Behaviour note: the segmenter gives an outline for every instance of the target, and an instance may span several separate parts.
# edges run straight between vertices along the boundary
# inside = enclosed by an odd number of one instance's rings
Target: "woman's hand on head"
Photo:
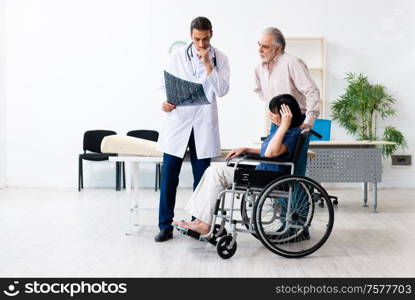
[[[241,155],[245,152],[246,148],[237,148],[232,150],[231,150],[226,157],[225,160],[229,160],[233,158]]]
[[[292,114],[290,109],[288,105],[284,104],[283,103],[280,110],[281,120],[281,127],[283,127],[287,129],[290,128],[291,123],[292,119]]]

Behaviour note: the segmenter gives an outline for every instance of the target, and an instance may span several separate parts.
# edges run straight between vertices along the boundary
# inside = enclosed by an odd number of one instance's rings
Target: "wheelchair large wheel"
[[[289,175],[277,179],[268,184],[263,190],[259,196],[254,209],[255,230],[262,243],[270,250],[279,255],[290,258],[296,258],[306,256],[318,250],[327,240],[332,230],[334,219],[334,212],[332,203],[325,189],[312,179],[301,176],[293,176]],[[317,198],[320,203],[324,203],[324,205],[315,205]]]

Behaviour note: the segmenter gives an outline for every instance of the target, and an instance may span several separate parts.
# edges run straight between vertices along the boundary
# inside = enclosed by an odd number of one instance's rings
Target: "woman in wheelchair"
[[[270,158],[279,158],[282,160],[288,160],[292,155],[294,151],[298,137],[301,132],[300,126],[303,122],[304,118],[302,114],[298,103],[294,97],[288,94],[284,94],[273,98],[269,104],[269,117],[272,123],[277,126],[277,130],[274,130],[262,143],[261,149],[247,148],[238,148],[233,150],[227,155],[226,160],[245,154],[252,154]],[[190,229],[201,234],[207,234],[210,230],[212,217],[217,197],[220,191],[231,186],[233,181],[234,173],[234,168],[224,165],[220,166],[212,165],[205,172],[199,184],[194,192],[185,208],[188,213],[197,218],[193,221],[189,222],[172,222],[181,227]],[[261,163],[255,169],[260,170],[279,171],[288,174],[287,167],[273,164]]]
[[[327,194],[323,188],[309,178],[293,175],[294,164],[285,162],[292,162],[298,147],[299,137],[303,135],[299,126],[303,123],[304,117],[296,100],[292,95],[284,94],[273,98],[269,104],[269,118],[276,127],[263,142],[260,149],[246,148],[238,148],[233,150],[227,155],[226,160],[236,159],[244,155],[256,155],[261,162],[255,167],[256,173],[267,174],[272,173],[274,177],[269,180],[259,189],[253,188],[248,184],[247,188],[237,190],[235,183],[237,166],[219,165],[212,165],[205,172],[200,182],[184,209],[195,219],[192,221],[174,221],[173,224],[180,232],[199,239],[210,235],[209,241],[217,246],[218,254],[223,258],[229,258],[236,252],[236,231],[251,233],[273,252],[286,257],[298,257],[307,255],[318,249],[325,241],[330,233],[333,221],[332,206]],[[311,247],[293,249],[292,245],[298,242],[310,240],[309,227],[313,218],[313,224],[320,222],[313,203],[318,200],[327,203],[326,207],[329,211],[329,218],[323,221],[320,231],[324,233],[323,237]],[[225,195],[227,191],[242,194],[241,207],[242,221],[233,220],[234,208],[224,209]],[[225,221],[230,223],[232,233],[226,236]],[[243,224],[248,230],[235,229],[237,223]],[[217,217],[222,219],[221,225],[215,224]]]

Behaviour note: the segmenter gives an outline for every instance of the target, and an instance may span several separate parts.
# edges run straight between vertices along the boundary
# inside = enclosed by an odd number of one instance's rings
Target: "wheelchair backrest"
[[[294,164],[294,174],[296,175],[305,176],[306,171],[307,159],[308,150],[311,134],[312,136],[313,132],[306,131],[302,131],[297,140],[297,143],[293,154],[292,161]]]

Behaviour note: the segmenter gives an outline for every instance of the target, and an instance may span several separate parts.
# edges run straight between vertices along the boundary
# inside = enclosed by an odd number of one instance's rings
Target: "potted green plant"
[[[374,141],[379,140],[395,142],[397,144],[382,146],[382,153],[386,158],[396,151],[400,147],[404,149],[407,145],[405,138],[401,132],[392,126],[386,126],[382,134],[379,138],[378,133],[377,121],[379,117],[383,120],[390,116],[396,115],[396,110],[392,107],[396,100],[394,97],[386,92],[386,88],[379,84],[371,84],[366,76],[362,74],[357,75],[354,73],[346,73],[345,79],[348,83],[345,93],[339,97],[331,105],[333,120],[338,121],[340,126],[346,129],[349,134],[357,135],[358,140],[363,140]]]

